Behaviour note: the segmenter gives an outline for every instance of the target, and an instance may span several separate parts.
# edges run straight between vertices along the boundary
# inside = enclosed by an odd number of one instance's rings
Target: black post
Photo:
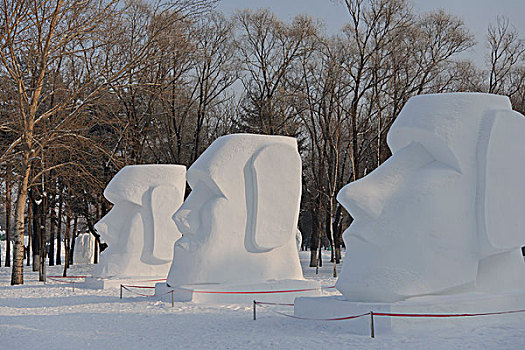
[[[255,300],[253,302],[253,320],[256,320],[256,304],[257,304]]]
[[[374,321],[373,315],[373,311],[370,311],[370,318],[371,334],[371,338],[375,338]]]
[[[122,295],[123,291],[122,293],[123,286],[124,285],[120,284],[120,299],[122,299]]]

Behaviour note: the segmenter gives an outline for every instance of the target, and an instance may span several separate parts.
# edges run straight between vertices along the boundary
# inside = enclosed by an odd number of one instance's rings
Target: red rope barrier
[[[311,291],[318,290],[318,288],[304,289],[291,290],[277,291],[208,291],[192,290],[188,290],[181,288],[173,288],[179,290],[183,292],[193,293],[214,294],[264,294],[285,293],[289,293]],[[155,287],[151,286],[126,285],[122,285],[123,288],[129,291],[138,295],[150,297],[151,296],[157,296],[155,295],[147,295],[132,291],[128,288],[149,289],[155,289]],[[293,304],[281,304],[288,306],[293,306]],[[273,303],[267,305],[277,305],[279,304]],[[163,295],[171,293],[171,291],[169,292]],[[156,281],[154,280],[148,280],[151,281]],[[329,288],[334,288],[332,287],[326,287]]]
[[[144,294],[128,289],[126,286],[122,285],[122,288],[134,294],[146,297],[155,297],[155,295],[150,295]]]
[[[440,314],[410,314],[398,313],[376,312],[372,312],[374,316],[399,317],[439,318],[462,317],[468,317],[485,316],[494,315],[511,314],[525,312],[525,308],[524,310],[516,310],[496,312],[480,313]],[[347,320],[362,317],[366,315],[370,315],[370,312],[362,314],[343,317],[324,319],[320,319],[300,317],[283,313],[278,311],[272,310],[274,312],[283,316],[298,319],[304,320],[323,321],[330,321]],[[294,306],[294,304],[284,304],[278,303],[260,302],[254,301],[254,305],[265,305],[288,306]]]
[[[260,302],[254,301],[256,305],[269,305],[286,306],[294,306],[294,304],[288,304],[278,303],[264,302]]]
[[[320,288],[303,289],[291,290],[287,290],[265,291],[211,291],[191,290],[187,290],[183,288],[174,288],[180,290],[183,292],[195,293],[212,294],[264,294],[287,293],[291,293],[311,291],[317,290]]]
[[[159,295],[154,294],[152,295],[144,294],[128,289],[127,286],[122,285],[122,288],[132,293],[140,296],[149,297],[159,297],[167,295],[171,293],[173,292],[171,291],[170,291],[166,293]],[[154,288],[153,286],[152,288]]]
[[[135,288],[148,289],[155,289],[155,287],[151,286],[144,286],[128,285],[123,285],[123,286],[131,288]]]
[[[88,276],[48,276],[46,277],[55,278],[85,278]]]
[[[60,283],[74,284],[76,282],[72,281],[67,281],[59,280],[52,278],[49,276],[47,278],[53,281]]]
[[[316,321],[337,321],[354,319],[366,316],[371,314],[369,312],[357,315],[348,316],[344,317],[333,318],[323,319],[319,319],[302,317],[291,315],[281,312],[275,310],[271,310],[274,312],[280,315],[295,319],[305,320]]]
[[[494,315],[509,314],[525,312],[525,308],[524,310],[503,311],[499,312],[479,313],[473,313],[451,314],[410,314],[394,313],[390,313],[374,312],[374,316],[402,317],[433,317],[437,318],[460,317],[466,317],[485,316]]]
[[[159,282],[166,281],[166,279],[156,279],[154,280],[138,280],[134,282]]]
[[[369,312],[358,315],[349,316],[345,317],[332,318],[328,319],[317,319],[301,317],[286,314],[278,311],[272,310],[274,312],[281,315],[291,318],[303,320],[322,321],[337,321],[354,319],[370,315],[370,313]]]

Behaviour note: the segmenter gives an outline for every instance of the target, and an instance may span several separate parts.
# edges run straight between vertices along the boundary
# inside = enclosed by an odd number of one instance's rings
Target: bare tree
[[[225,93],[237,79],[239,67],[234,45],[234,23],[218,13],[213,13],[198,23],[196,43],[197,54],[194,60],[194,78],[196,106],[196,123],[193,138],[193,149],[190,161],[194,162],[203,150],[203,131],[210,109],[221,107],[227,97]]]
[[[350,125],[351,143],[352,181],[358,179],[363,172],[360,166],[359,127],[359,119],[360,109],[363,105],[363,101],[375,86],[379,84],[378,75],[374,75],[374,63],[381,63],[383,58],[378,58],[379,54],[383,55],[388,54],[388,48],[392,47],[390,43],[410,28],[412,17],[406,1],[402,0],[391,1],[387,0],[344,0],[350,17],[350,23],[344,28],[344,37],[346,49],[342,62],[345,70],[351,79],[350,103],[348,112],[350,116],[349,121]],[[380,79],[386,79],[389,77],[384,75]]]
[[[7,1],[0,5],[3,31],[0,36],[0,62],[11,82],[12,89],[17,93],[15,120],[15,130],[18,136],[2,153],[0,161],[15,154],[21,161],[17,183],[18,196],[16,200],[15,219],[15,245],[11,284],[23,284],[23,261],[24,249],[23,242],[25,222],[24,218],[28,189],[32,180],[30,177],[34,163],[39,160],[43,150],[42,140],[38,138],[42,125],[52,117],[55,121],[53,129],[46,136],[46,140],[68,132],[69,123],[74,120],[87,102],[101,87],[96,85],[94,90],[88,91],[87,87],[94,87],[88,82],[75,90],[69,92],[69,96],[56,105],[46,106],[47,101],[54,91],[46,91],[45,87],[49,69],[62,60],[67,58],[71,63],[86,57],[80,53],[89,49],[96,50],[100,43],[92,37],[111,12],[115,10],[116,1],[101,2],[97,1],[86,1],[82,2],[57,0],[55,1]]]
[[[488,86],[487,91],[490,93],[513,95],[520,83],[516,83],[515,79],[521,75],[517,64],[522,63],[525,55],[525,42],[519,38],[519,33],[510,23],[508,19],[504,17],[497,17],[496,24],[492,24],[488,26],[487,42],[489,53],[489,69]]]
[[[6,268],[11,266],[11,218],[12,214],[11,205],[12,200],[11,199],[11,175],[12,167],[9,163],[6,165],[5,188],[6,193],[5,196],[5,224],[6,240],[5,263]]]
[[[241,130],[266,134],[279,134],[293,136],[298,135],[298,125],[296,113],[290,107],[288,102],[295,96],[292,87],[287,84],[287,75],[301,56],[308,55],[312,48],[308,45],[313,41],[307,39],[314,35],[317,29],[310,18],[297,16],[291,24],[284,23],[268,10],[260,10],[253,12],[245,9],[236,16],[240,29],[238,41],[239,52],[243,65],[243,74],[241,78],[245,93],[243,104],[243,116],[241,122]]]

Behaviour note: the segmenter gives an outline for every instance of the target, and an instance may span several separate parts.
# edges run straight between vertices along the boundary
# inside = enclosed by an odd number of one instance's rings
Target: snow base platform
[[[262,283],[238,284],[205,284],[185,285],[174,288],[168,287],[166,283],[156,283],[155,295],[161,296],[167,300],[172,298],[168,293],[173,290],[175,301],[184,302],[191,301],[197,303],[222,304],[253,304],[253,300],[260,301],[282,303],[292,303],[296,297],[303,296],[308,296],[312,297],[321,295],[321,285],[319,281],[305,280],[278,280]]]
[[[525,322],[525,312],[511,312],[525,310],[525,292],[521,292],[502,294],[489,294],[472,292],[459,295],[427,296],[410,298],[406,300],[392,303],[378,303],[354,302],[345,300],[343,296],[315,297],[299,297],[295,299],[294,308],[294,316],[309,319],[333,319],[363,314],[372,311],[376,313],[413,314],[428,315],[423,317],[383,316],[374,315],[374,328],[376,334],[395,333],[408,334],[414,332],[431,331],[456,327],[476,327],[518,321]],[[346,332],[363,335],[371,335],[371,319],[370,314],[359,318],[331,322],[332,326],[339,327]],[[451,317],[442,315],[464,315],[466,314],[473,316],[467,316]],[[502,313],[493,316],[489,313]]]

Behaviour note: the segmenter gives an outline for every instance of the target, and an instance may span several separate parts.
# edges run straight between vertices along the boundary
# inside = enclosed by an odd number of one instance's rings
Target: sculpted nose
[[[377,218],[381,213],[386,197],[386,193],[379,191],[369,177],[365,177],[349,184],[343,187],[337,195],[337,199],[350,214],[354,219],[358,217],[366,217]],[[380,169],[376,169],[378,172]]]
[[[200,225],[198,218],[196,216],[194,211],[188,209],[183,206],[174,214],[173,218],[179,230],[183,235],[188,234],[192,234],[196,232]]]
[[[435,161],[435,159],[420,143],[412,143],[394,154],[384,163],[365,177],[343,187],[338,194],[337,199],[347,210],[354,218],[365,215],[376,219],[381,213],[386,203],[397,190],[400,183],[406,181],[406,178],[425,165]]]
[[[111,240],[108,233],[108,225],[103,221],[105,220],[101,220],[95,224],[94,227],[97,232],[105,242],[109,244],[108,241]]]
[[[96,231],[100,234],[105,233],[107,233],[108,229],[108,228],[107,224],[103,221],[102,220],[95,223],[94,227]]]

